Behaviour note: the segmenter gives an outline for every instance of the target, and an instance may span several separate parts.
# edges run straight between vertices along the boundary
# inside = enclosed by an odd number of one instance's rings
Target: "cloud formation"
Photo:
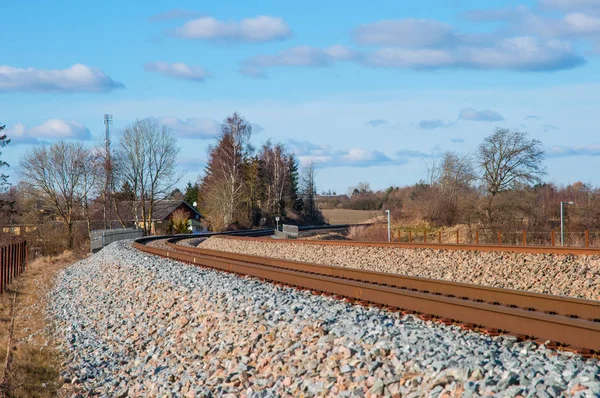
[[[78,92],[107,92],[124,87],[123,83],[114,80],[98,69],[89,67],[82,64],[75,64],[68,68],[60,70],[44,70],[32,68],[18,68],[5,65],[0,65],[0,92],[15,92],[17,91],[28,92],[73,93]]]
[[[144,64],[144,69],[148,72],[154,72],[178,79],[199,82],[203,82],[210,74],[199,66],[188,65],[184,63],[169,63],[161,61],[157,61]]]
[[[203,17],[189,21],[181,26],[174,29],[171,34],[175,37],[192,40],[207,40],[220,43],[263,42],[282,40],[291,37],[292,33],[288,25],[282,18],[270,16],[259,16],[257,17],[244,19],[240,21],[221,21],[211,17]]]
[[[184,9],[173,9],[168,11],[158,14],[152,16],[148,18],[148,21],[152,23],[162,22],[169,21],[175,19],[186,19],[199,17],[201,15],[197,12],[192,10]]]
[[[90,130],[80,123],[75,121],[67,121],[59,119],[49,119],[40,124],[33,127],[29,127],[21,123],[17,123],[6,129],[6,133],[11,140],[11,145],[15,145],[38,144],[53,140],[65,139],[82,140],[91,140],[92,136]]]
[[[525,117],[524,120],[540,120],[541,118],[541,117],[534,115],[529,115]]]
[[[221,125],[219,122],[206,118],[191,118],[183,119],[175,117],[161,117],[156,119],[159,123],[170,127],[179,138],[190,139],[198,139],[202,140],[211,139],[217,137],[221,130]]]
[[[475,121],[480,122],[484,122],[503,121],[504,117],[497,112],[492,110],[483,110],[479,111],[475,109],[471,108],[464,108],[459,112],[458,119],[461,120]]]
[[[546,151],[546,157],[565,157],[588,156],[594,156],[592,157],[600,156],[600,145],[586,145],[584,146],[574,146],[570,147],[562,146],[558,146],[552,147]]]
[[[585,39],[600,52],[600,14],[584,10],[595,4],[600,12],[600,2],[581,0],[569,1],[549,0],[541,7],[522,6],[491,9],[473,10],[463,15],[475,23],[498,23],[498,27],[492,30],[486,29],[478,31],[461,31],[454,26],[432,19],[418,19],[412,18],[378,21],[358,26],[352,32],[353,43],[362,47],[354,48],[336,45],[341,52],[334,54],[327,51],[333,47],[324,48],[301,46],[287,49],[273,55],[258,55],[245,60],[241,72],[249,76],[264,77],[266,68],[286,66],[302,66],[319,67],[330,66],[340,61],[352,61],[364,66],[378,68],[405,68],[419,70],[454,69],[470,69],[503,70],[529,72],[546,72],[570,69],[586,64],[586,60],[576,49],[580,47],[577,39]],[[554,10],[543,12],[550,6],[565,12],[561,15]]]
[[[287,145],[297,158],[302,166],[305,166],[312,162],[315,166],[320,168],[339,167],[370,167],[375,166],[404,164],[407,161],[403,159],[393,159],[379,151],[375,151],[362,148],[353,148],[346,150],[333,150],[330,146],[324,145],[317,145],[307,141],[288,140]]]
[[[465,142],[465,140],[461,138],[451,138],[450,141],[451,142],[455,144],[460,144]]]

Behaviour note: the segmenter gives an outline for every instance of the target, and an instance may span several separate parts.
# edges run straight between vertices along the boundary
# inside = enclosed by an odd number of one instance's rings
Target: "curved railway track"
[[[446,324],[460,324],[463,328],[482,331],[490,335],[509,334],[515,335],[520,339],[533,339],[552,348],[573,350],[585,356],[600,356],[600,301],[589,300],[491,287],[340,267],[320,265],[287,260],[216,251],[187,246],[177,245],[180,240],[214,235],[184,235],[166,239],[166,247],[152,247],[145,244],[157,237],[149,237],[136,240],[134,247],[145,252],[219,270],[252,276],[277,283],[310,290],[342,299],[352,299],[362,304],[374,304],[405,313],[416,313],[424,320],[436,320]],[[254,236],[265,236],[273,230],[253,231]],[[237,234],[247,236],[246,231]]]

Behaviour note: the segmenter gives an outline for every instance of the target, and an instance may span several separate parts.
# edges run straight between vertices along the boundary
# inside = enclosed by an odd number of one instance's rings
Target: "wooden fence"
[[[27,241],[20,241],[22,242],[10,244],[0,247],[0,293],[4,293],[6,291],[6,287],[17,277],[24,271],[27,263]]]

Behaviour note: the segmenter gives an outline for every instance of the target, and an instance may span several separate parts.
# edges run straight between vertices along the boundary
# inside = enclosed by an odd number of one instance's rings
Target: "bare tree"
[[[288,176],[289,171],[288,162],[288,157],[283,146],[280,143],[273,146],[268,141],[262,148],[259,155],[260,163],[261,175],[263,183],[265,202],[263,207],[268,214],[276,214],[281,216],[285,207],[285,197],[287,185],[289,183]]]
[[[221,134],[219,141],[215,147],[211,147],[209,151],[209,159],[204,177],[201,186],[201,195],[204,202],[203,206],[215,229],[225,228],[236,220],[236,214],[240,209],[244,199],[247,186],[246,175],[247,162],[252,151],[249,141],[251,136],[252,126],[241,116],[236,112],[223,121]]]
[[[86,174],[85,167],[90,153],[79,143],[68,143],[64,141],[60,141],[49,147],[43,146],[35,147],[25,154],[21,162],[21,177],[29,186],[39,193],[41,198],[54,209],[58,217],[68,229],[68,248],[73,250],[73,229],[75,205],[84,197],[85,188],[83,182]]]
[[[487,204],[484,212],[486,221],[490,227],[494,227],[493,200],[499,193],[511,189],[519,188],[541,182],[541,178],[545,173],[543,166],[544,153],[541,141],[534,139],[528,139],[526,133],[511,131],[507,129],[497,129],[494,133],[487,137],[479,147],[477,155],[477,160],[483,172],[482,178],[485,189],[488,194]]]
[[[310,161],[302,170],[301,181],[301,194],[304,204],[304,218],[309,221],[314,222],[322,222],[322,215],[317,206],[316,199],[317,194],[316,181],[316,172],[314,162]]]
[[[87,224],[88,234],[91,234],[91,219],[89,210],[90,196],[95,188],[97,187],[97,182],[102,179],[103,175],[102,163],[103,163],[101,154],[95,150],[86,150],[84,154],[83,164],[81,170],[82,173],[81,178],[81,201],[84,214]]]
[[[479,147],[478,154],[478,162],[483,171],[483,179],[487,192],[493,196],[502,191],[507,189],[541,182],[541,178],[545,173],[542,163],[544,158],[544,154],[541,141],[535,139],[529,140],[524,132],[513,132],[507,129],[497,129],[494,133],[486,138]]]
[[[469,190],[477,178],[470,157],[466,155],[462,157],[453,152],[445,152],[439,164],[438,180],[437,181],[441,188],[443,193],[449,197],[452,201],[456,201],[460,193]]]
[[[179,181],[183,175],[176,172],[175,163],[180,150],[176,145],[177,141],[175,136],[167,126],[161,125],[154,119],[144,119],[135,121],[132,125],[126,127],[122,135],[120,145],[121,149],[122,169],[121,177],[131,185],[135,193],[134,210],[136,217],[136,224],[140,223],[137,217],[139,209],[144,232],[148,234],[151,228],[151,222],[156,204],[165,198]]]

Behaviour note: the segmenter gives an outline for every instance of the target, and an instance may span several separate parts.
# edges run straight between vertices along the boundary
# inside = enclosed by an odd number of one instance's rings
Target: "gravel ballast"
[[[59,274],[49,302],[49,312],[54,318],[60,347],[65,357],[63,379],[82,394],[91,392],[103,396],[324,396],[471,396],[500,394],[504,396],[594,396],[600,393],[600,365],[597,359],[583,360],[578,356],[553,352],[530,342],[518,343],[511,337],[490,337],[374,308],[355,306],[334,299],[216,271],[192,266],[146,254],[131,248],[129,242],[116,242],[87,259],[76,263]]]
[[[600,256],[585,255],[581,256],[500,252],[481,252],[457,250],[411,249],[368,246],[335,246],[315,244],[255,241],[217,237],[212,237],[199,244],[201,248],[301,261],[319,264],[340,266],[468,283],[589,299],[600,301]]]

